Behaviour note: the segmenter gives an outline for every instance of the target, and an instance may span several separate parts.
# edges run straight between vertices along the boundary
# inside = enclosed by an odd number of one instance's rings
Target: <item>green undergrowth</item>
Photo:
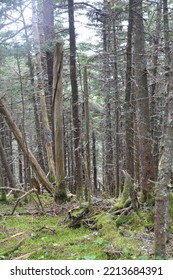
[[[0,203],[0,260],[13,259],[46,260],[48,259],[65,260],[98,260],[121,259],[154,259],[153,255],[151,251],[153,244],[154,216],[154,212],[152,208],[144,209],[140,209],[136,212],[132,211],[128,213],[117,215],[111,211],[104,211],[96,208],[84,221],[78,228],[68,227],[69,220],[67,207],[74,207],[74,205],[65,204],[63,210],[57,214],[47,213],[28,215],[19,215],[23,212],[33,207],[34,203],[22,203],[17,209],[14,215],[4,215],[5,212],[10,213],[15,203],[14,199],[7,204]],[[53,198],[50,198],[42,196],[42,202],[45,209],[52,207]],[[86,207],[82,206],[73,211],[73,218],[77,218]],[[171,207],[171,219],[173,219],[173,210]],[[171,204],[173,201],[173,196],[171,196]]]

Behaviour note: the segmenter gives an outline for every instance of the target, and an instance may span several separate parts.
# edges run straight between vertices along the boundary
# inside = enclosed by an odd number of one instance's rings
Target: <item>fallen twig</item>
[[[36,230],[38,232],[39,231],[46,230],[44,229],[52,231],[54,234],[56,230],[56,227],[54,227],[42,226],[40,229]]]
[[[28,258],[28,257],[42,249],[43,248],[39,248],[37,249],[32,251],[26,254],[24,254],[20,256],[13,259],[14,260],[27,260]]]
[[[36,189],[32,189],[30,190],[27,192],[26,192],[19,198],[18,199],[11,213],[11,214],[15,214],[14,213],[18,205],[18,203],[28,195],[31,195],[31,193],[36,193],[37,197],[39,203],[37,203],[37,202],[33,196],[31,196],[33,200],[34,200],[38,207],[40,206],[38,205],[40,205],[43,212],[44,212],[44,210],[43,206],[39,197]]]
[[[18,233],[17,233],[7,238],[6,238],[0,242],[0,246],[1,245],[7,241],[9,241],[9,240],[20,236],[25,234],[27,232],[20,232]]]

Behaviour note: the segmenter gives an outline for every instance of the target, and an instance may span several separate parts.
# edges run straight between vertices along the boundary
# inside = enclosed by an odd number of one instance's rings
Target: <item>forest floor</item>
[[[80,206],[74,201],[59,206],[54,204],[53,199],[45,195],[40,197],[44,211],[34,204],[32,201],[20,203],[13,215],[11,214],[16,202],[13,198],[8,203],[0,202],[0,260],[24,260],[28,259],[33,260],[110,260],[117,259],[121,260],[128,259],[154,259],[154,212],[152,208],[147,207],[140,209],[136,212],[130,210],[124,213],[117,211],[116,205],[117,201],[113,199],[105,200],[99,199],[94,202],[92,210],[88,211],[86,204]],[[170,235],[170,240],[167,246],[167,259],[173,259],[173,231]]]

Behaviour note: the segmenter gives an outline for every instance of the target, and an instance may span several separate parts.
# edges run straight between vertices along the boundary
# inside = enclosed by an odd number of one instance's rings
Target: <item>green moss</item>
[[[67,195],[66,190],[64,184],[64,182],[60,183],[62,184],[57,185],[55,190],[54,199],[56,203],[63,203],[67,201]]]
[[[50,174],[50,181],[51,183],[55,183],[56,181],[56,176],[52,174]]]
[[[122,225],[127,225],[129,226],[131,230],[138,230],[138,231],[142,229],[143,228],[147,228],[151,230],[154,228],[154,214],[152,210],[146,212],[143,210],[139,210],[139,212],[137,212],[133,211],[133,212],[127,215],[125,214],[120,215],[116,220],[116,223],[117,227],[124,226]]]
[[[141,248],[143,247],[144,239],[137,239],[137,233],[141,234],[146,233],[145,227],[153,229],[153,210],[148,208],[144,212],[144,209],[139,209],[139,213],[131,212],[126,215],[117,216],[108,212],[103,211],[99,213],[100,207],[94,210],[99,214],[90,213],[85,218],[86,224],[89,228],[82,226],[76,229],[67,227],[68,222],[66,218],[67,213],[62,211],[58,216],[52,216],[48,214],[40,215],[19,215],[0,217],[0,259],[12,259],[27,255],[24,258],[35,260],[45,260],[49,259],[62,260],[88,260],[86,259],[94,260],[120,259],[124,260],[129,259],[151,258]],[[45,196],[40,196],[45,209],[52,206],[53,198]],[[82,206],[72,212],[73,217],[78,217],[87,206],[87,204],[82,204]],[[12,209],[15,204],[14,197],[10,202],[10,206],[5,204],[1,204],[1,211],[7,211],[8,206]],[[23,242],[18,249],[10,253],[11,249],[15,247],[23,238]],[[14,234],[22,233],[21,235],[11,238]],[[31,204],[24,205],[26,210]],[[24,208],[17,208],[19,213]],[[76,208],[76,204],[72,203],[73,208]]]
[[[103,213],[105,212],[101,213],[95,216],[95,223],[97,228],[101,228],[111,223],[112,223],[112,219],[113,219],[112,215],[108,213]]]
[[[81,186],[77,188],[76,193],[76,199],[81,202],[82,202],[84,197],[83,190],[84,189],[83,186]]]
[[[127,180],[125,179],[123,191],[121,199],[121,203],[124,204],[129,197],[129,186]]]
[[[2,190],[0,196],[0,202],[2,202],[6,203],[7,201],[6,192]]]

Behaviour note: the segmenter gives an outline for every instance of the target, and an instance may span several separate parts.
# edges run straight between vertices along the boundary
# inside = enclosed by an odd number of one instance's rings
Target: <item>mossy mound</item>
[[[113,216],[111,214],[103,212],[100,213],[94,216],[96,228],[99,229],[104,227],[110,224],[112,224],[113,218]]]
[[[131,212],[128,214],[123,214],[119,216],[116,220],[116,223],[117,227],[123,226],[125,225],[132,230],[139,231],[143,229],[143,228],[151,230],[155,229],[154,228],[154,212],[152,209],[144,210],[140,209],[142,210],[140,210],[136,212],[135,211]]]

